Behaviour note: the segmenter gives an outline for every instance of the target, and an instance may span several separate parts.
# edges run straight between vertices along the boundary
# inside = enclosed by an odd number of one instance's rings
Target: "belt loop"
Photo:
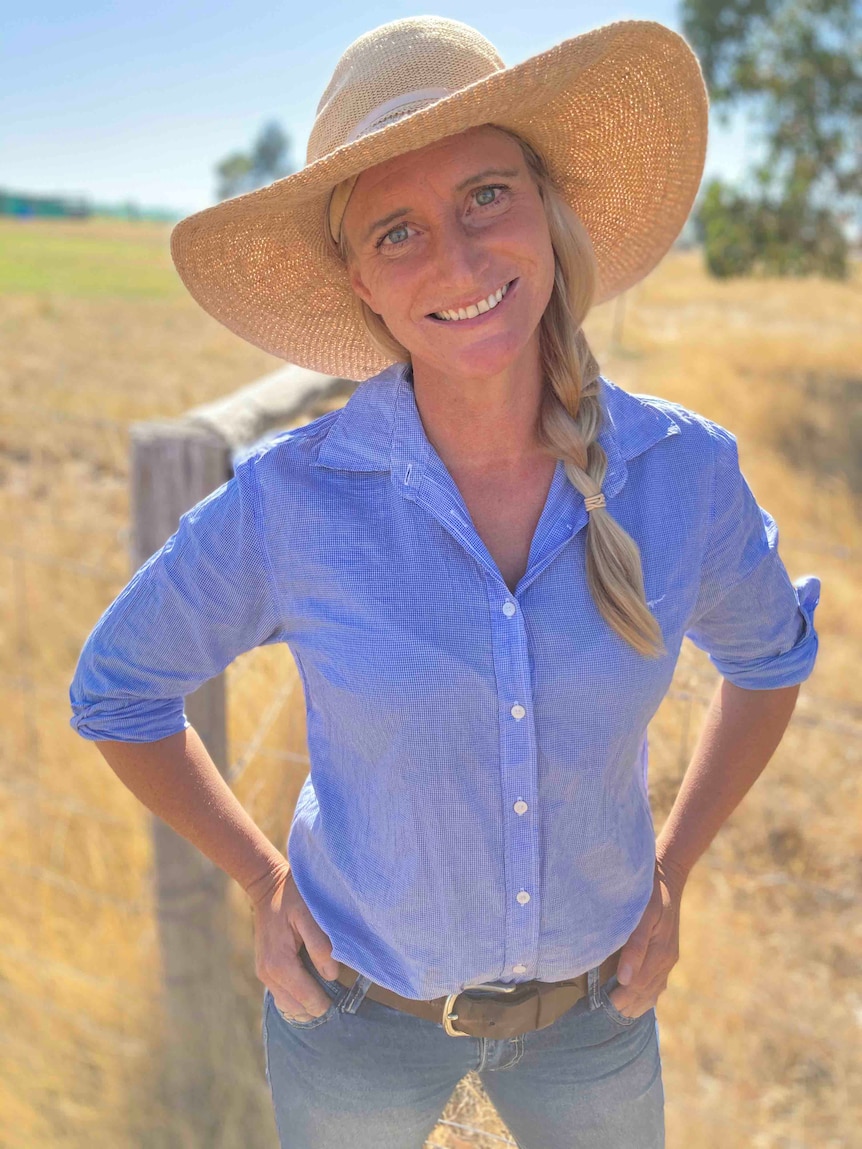
[[[354,983],[348,990],[346,995],[342,1001],[341,1007],[341,1011],[345,1013],[355,1013],[365,997],[369,988],[373,984],[373,980],[359,973]]]
[[[595,1009],[600,1007],[601,1003],[599,990],[601,978],[600,975],[600,964],[588,970],[588,993],[590,1004],[590,1010]]]

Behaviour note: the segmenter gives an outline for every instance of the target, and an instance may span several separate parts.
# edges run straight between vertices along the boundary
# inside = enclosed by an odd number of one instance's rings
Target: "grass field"
[[[201,1145],[197,1114],[168,1112],[157,1090],[160,1048],[158,938],[152,887],[150,815],[69,725],[68,685],[83,639],[128,578],[128,426],[138,419],[171,418],[282,366],[211,320],[185,293],[169,261],[167,225],[92,221],[0,221],[0,687],[4,719],[0,731],[0,856],[5,894],[0,911],[0,1144],[11,1149]],[[848,1149],[859,1144],[862,1007],[859,902],[862,885],[860,556],[862,552],[862,278],[857,264],[853,281],[710,281],[696,252],[674,252],[620,303],[600,307],[588,320],[587,333],[605,375],[629,390],[662,395],[700,411],[737,433],[743,469],[760,501],[779,522],[782,554],[792,578],[815,572],[822,580],[819,659],[775,758],[695,869],[684,895],[680,960],[658,1005],[670,1149]],[[234,790],[257,822],[281,850],[307,766],[302,694],[289,651],[281,646],[244,654],[228,669],[231,755],[255,743]],[[231,890],[231,975],[240,1007],[219,1090],[229,1101],[218,1149],[277,1145],[260,1040],[260,994],[245,896]],[[657,830],[669,811],[717,678],[704,655],[686,642],[669,694],[650,727],[650,793]],[[443,1119],[507,1134],[472,1074],[451,1098]],[[502,1144],[441,1123],[430,1141],[446,1147]]]

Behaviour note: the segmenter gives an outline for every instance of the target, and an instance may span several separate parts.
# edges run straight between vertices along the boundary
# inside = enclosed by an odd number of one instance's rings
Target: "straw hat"
[[[648,275],[670,248],[690,213],[702,176],[707,140],[708,98],[698,60],[680,34],[649,20],[620,20],[572,38],[507,69],[492,44],[473,28],[452,19],[423,15],[391,21],[359,37],[344,51],[320,100],[307,148],[306,166],[294,174],[186,217],[171,232],[171,255],[183,283],[203,309],[242,338],[276,356],[312,370],[361,381],[389,365],[366,334],[345,269],[333,247],[329,225],[337,230],[352,183],[365,168],[486,122],[516,131],[539,152],[591,237],[599,266],[597,304],[612,298]]]

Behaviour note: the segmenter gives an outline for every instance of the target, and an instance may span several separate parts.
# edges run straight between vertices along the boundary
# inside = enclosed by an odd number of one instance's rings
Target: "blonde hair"
[[[593,304],[596,281],[596,265],[592,244],[585,227],[559,191],[543,159],[529,143],[511,130],[489,124],[519,143],[542,199],[555,258],[554,286],[540,325],[540,349],[545,382],[538,429],[539,439],[554,457],[562,459],[568,479],[585,497],[600,494],[607,469],[607,455],[597,439],[603,418],[599,397],[600,368],[589,348],[582,325]],[[597,610],[613,630],[638,653],[653,658],[666,654],[660,626],[647,605],[639,547],[604,506],[589,512],[586,539],[586,572],[588,586]],[[391,360],[412,363],[410,352],[392,335],[382,318],[356,295],[360,316],[374,345]],[[351,251],[342,226],[337,251],[345,265],[350,261]]]

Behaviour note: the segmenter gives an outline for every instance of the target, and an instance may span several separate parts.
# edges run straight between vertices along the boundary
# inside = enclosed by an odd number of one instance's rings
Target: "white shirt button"
[[[516,720],[520,720],[525,716],[526,712],[525,708],[519,704],[515,704],[511,709],[511,714]]]
[[[530,895],[526,890],[521,890],[516,896],[516,900],[523,905],[530,901]]]
[[[517,964],[512,967],[513,972],[518,973],[522,973],[526,972],[527,968],[524,964]]]
[[[522,815],[528,808],[528,804],[522,800],[519,799],[514,805],[513,808],[517,814]]]
[[[502,607],[503,612],[507,617],[511,617],[515,613],[516,609],[515,604],[510,601],[506,601]]]

